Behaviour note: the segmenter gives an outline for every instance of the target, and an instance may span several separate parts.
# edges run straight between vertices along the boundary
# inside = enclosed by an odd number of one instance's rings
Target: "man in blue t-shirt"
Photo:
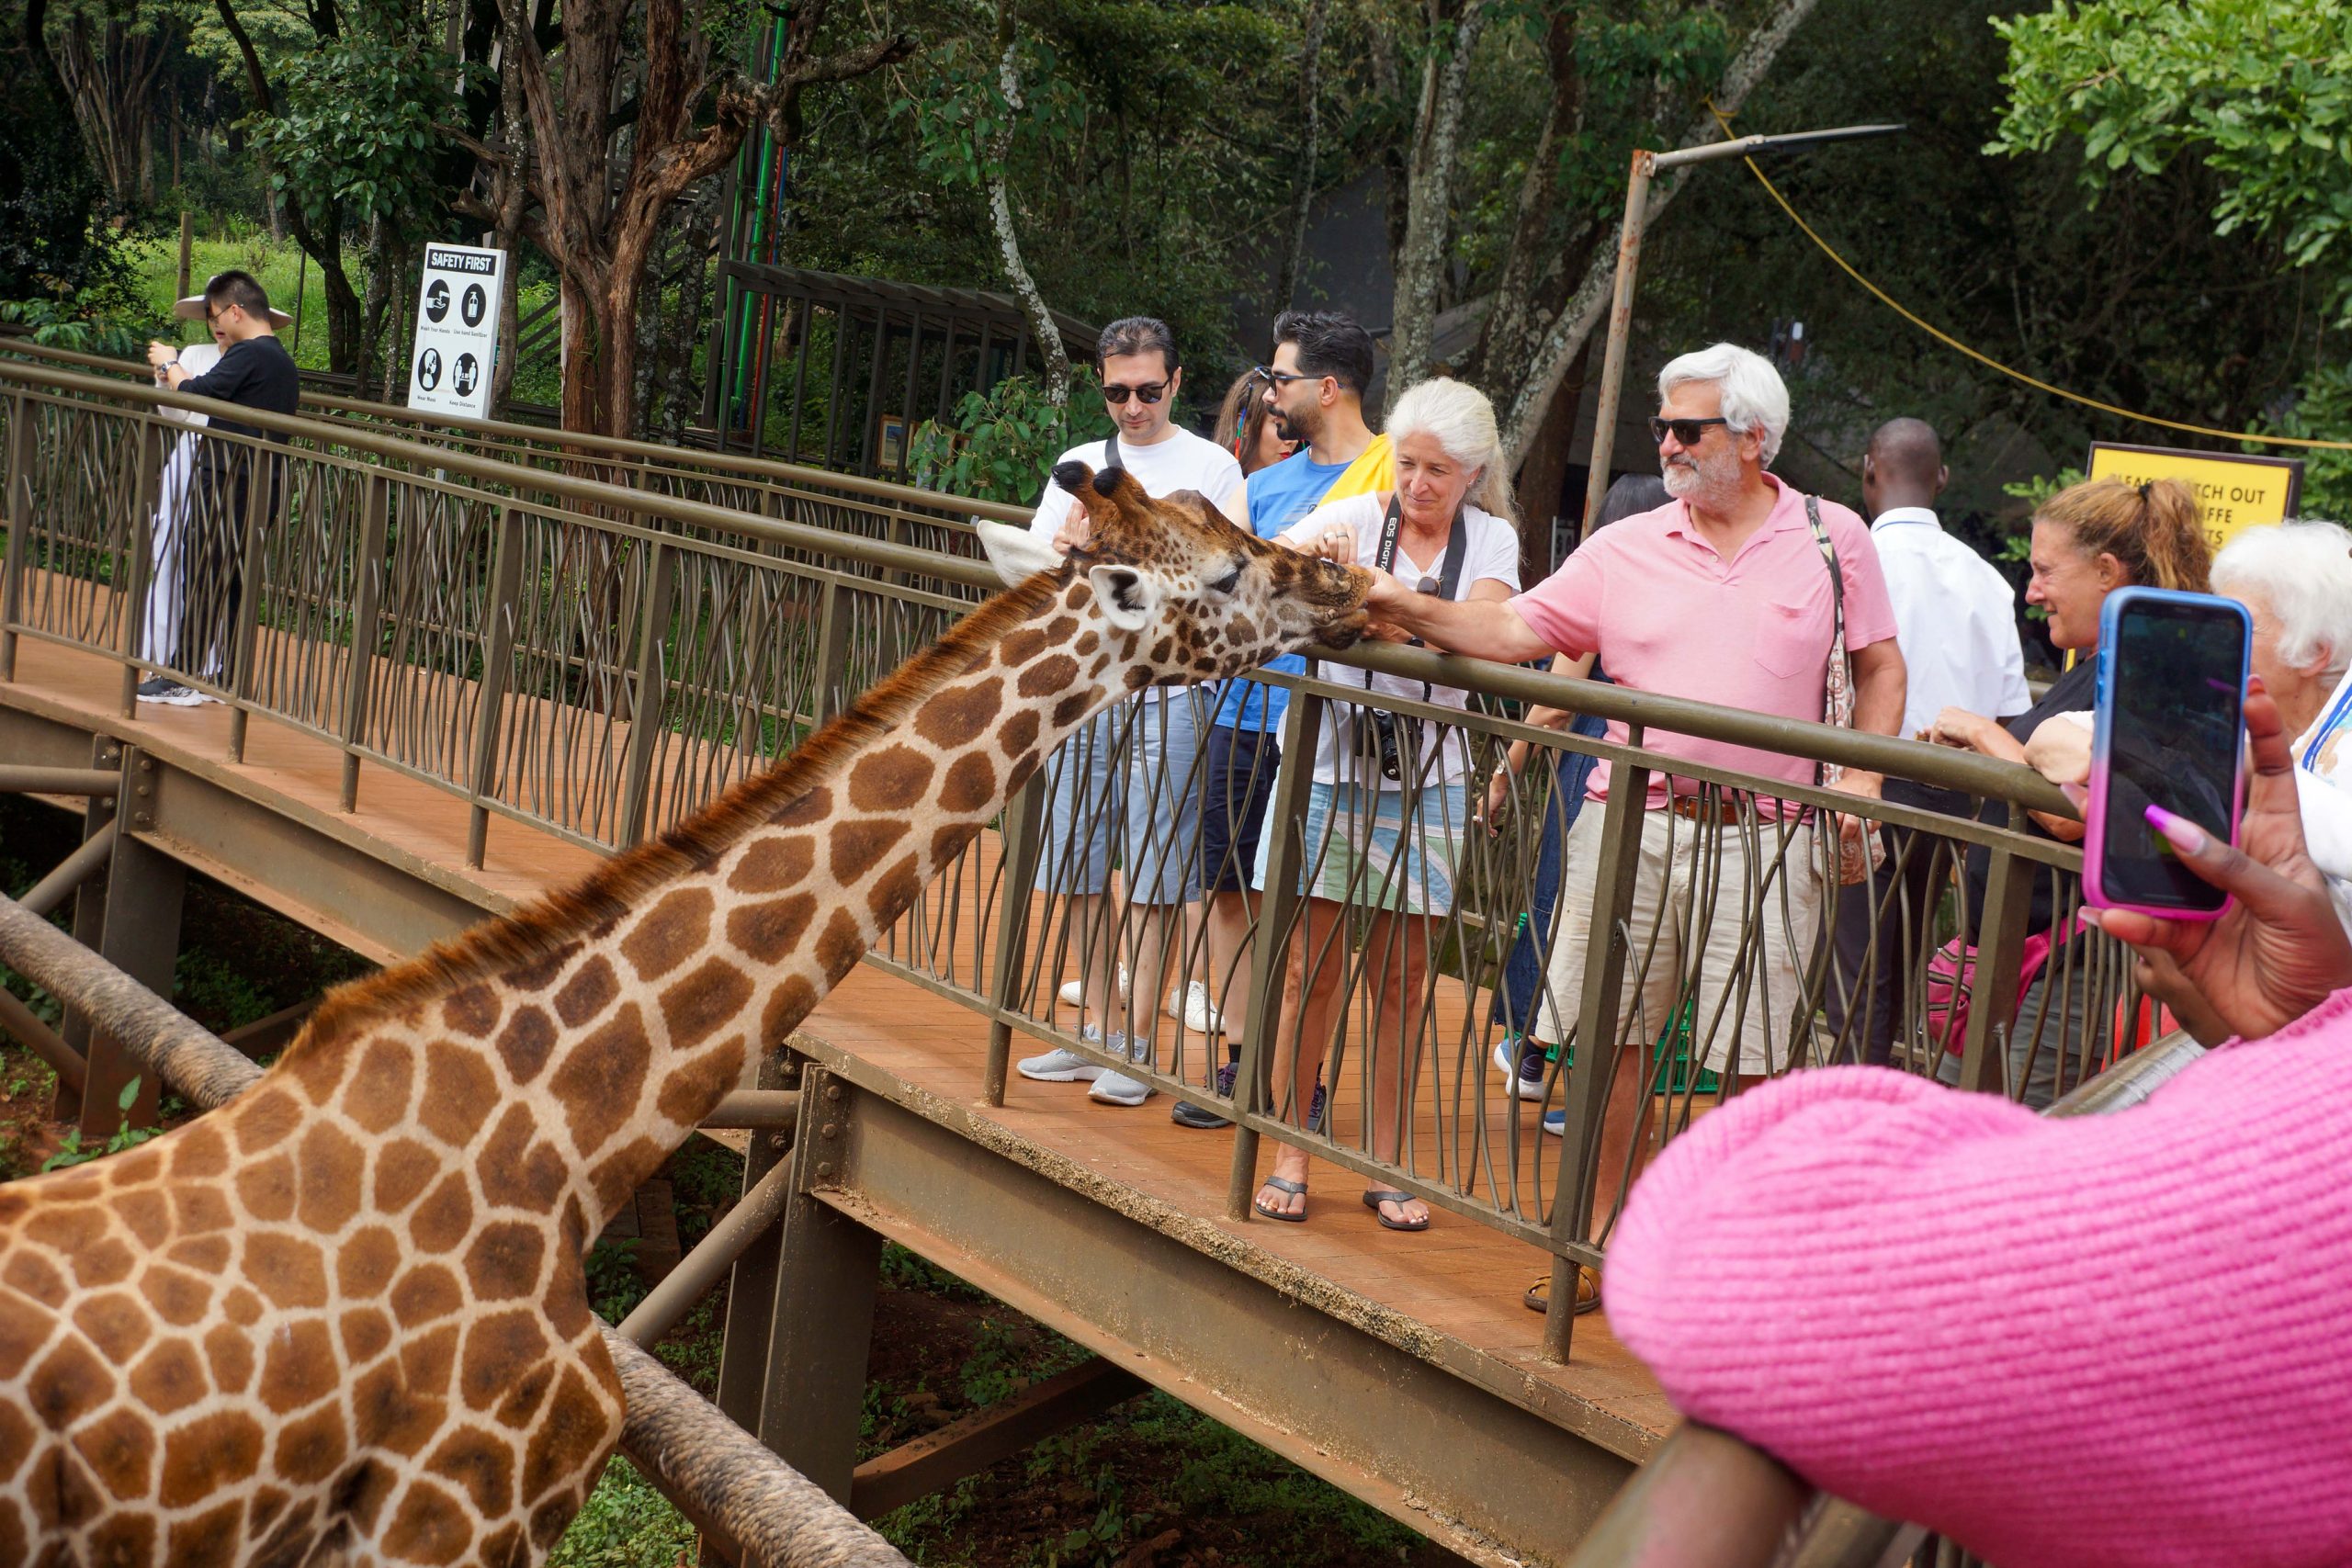
[[[1369,431],[1362,404],[1374,366],[1372,338],[1352,318],[1337,311],[1285,311],[1274,322],[1274,361],[1261,372],[1268,384],[1264,397],[1283,438],[1305,443],[1298,452],[1248,477],[1249,524],[1259,537],[1272,538],[1328,501],[1395,487],[1388,439]],[[1253,913],[1250,885],[1280,755],[1280,735],[1287,692],[1238,677],[1224,683],[1204,745],[1201,840],[1212,997],[1227,1044],[1227,1058],[1216,1074],[1215,1093],[1230,1100],[1248,1001],[1244,948]],[[1174,1106],[1171,1119],[1182,1127],[1211,1129],[1230,1124],[1218,1111],[1187,1100]],[[1306,659],[1292,654],[1269,662],[1272,671],[1305,674]]]

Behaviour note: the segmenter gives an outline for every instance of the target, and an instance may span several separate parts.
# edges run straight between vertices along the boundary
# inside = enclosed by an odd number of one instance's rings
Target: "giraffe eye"
[[[1221,595],[1230,595],[1236,589],[1243,569],[1238,561],[1224,577],[1207,585],[1210,592]]]

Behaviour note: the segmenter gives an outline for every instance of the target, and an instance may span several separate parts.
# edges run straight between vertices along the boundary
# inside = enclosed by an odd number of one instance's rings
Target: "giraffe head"
[[[1083,503],[1089,521],[1088,541],[1066,557],[1024,529],[981,523],[982,543],[1008,582],[1018,582],[1041,570],[1084,578],[1111,628],[1132,637],[1145,680],[1130,675],[1130,684],[1185,684],[1238,674],[1282,654],[1318,647],[1344,649],[1363,632],[1370,574],[1275,545],[1237,526],[1198,492],[1184,491],[1154,499],[1125,468],[1096,470],[1069,461],[1055,468],[1054,482]]]

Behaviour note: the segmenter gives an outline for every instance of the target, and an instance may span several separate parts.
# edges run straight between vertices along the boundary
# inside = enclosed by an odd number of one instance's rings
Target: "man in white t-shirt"
[[[1063,745],[1053,762],[1037,886],[1065,900],[1066,940],[1078,955],[1081,1040],[1144,1066],[1154,1065],[1162,997],[1189,953],[1185,910],[1202,897],[1194,767],[1206,721],[1206,694],[1198,688],[1154,688],[1108,709]],[[1238,524],[1248,518],[1243,475],[1234,455],[1171,422],[1182,375],[1173,337],[1164,321],[1135,316],[1104,327],[1097,346],[1102,395],[1118,429],[1114,437],[1071,448],[1056,461],[1127,469],[1152,497],[1195,491]],[[1138,1106],[1151,1094],[1149,1084],[1059,1047],[1016,1064],[1023,1077],[1046,1081],[1091,1081],[1091,1099],[1114,1105]],[[1048,480],[1030,526],[1066,551],[1087,543],[1089,525],[1081,503]],[[1109,886],[1114,849],[1132,920],[1117,921]]]
[[[1949,479],[1935,430],[1917,418],[1896,418],[1877,428],[1861,460],[1864,511],[1894,614],[1896,638],[1907,674],[1902,735],[1924,735],[1947,706],[2005,720],[2030,709],[2013,586],[1967,543],[1945,531],[1933,506]],[[1959,845],[1938,835],[1882,825],[1889,858],[1871,884],[1839,890],[1833,924],[1836,964],[1823,1000],[1826,1021],[1843,1055],[1883,1066],[1904,1027],[1905,976],[1917,972],[1935,928],[1938,899],[1960,854]],[[1975,804],[1964,795],[1890,776],[1883,788],[1884,799],[1962,818],[1973,817]]]

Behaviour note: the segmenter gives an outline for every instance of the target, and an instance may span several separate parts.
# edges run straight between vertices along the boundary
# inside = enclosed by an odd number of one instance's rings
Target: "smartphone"
[[[2132,587],[2110,593],[2104,604],[2097,677],[2096,728],[2086,818],[2085,899],[2096,907],[2133,910],[2172,919],[2215,919],[2228,908],[2229,897],[2187,867],[2146,818],[2146,807],[2155,805],[2234,844],[2244,789],[2244,704],[2251,637],[2250,618],[2238,602],[2208,594]]]

